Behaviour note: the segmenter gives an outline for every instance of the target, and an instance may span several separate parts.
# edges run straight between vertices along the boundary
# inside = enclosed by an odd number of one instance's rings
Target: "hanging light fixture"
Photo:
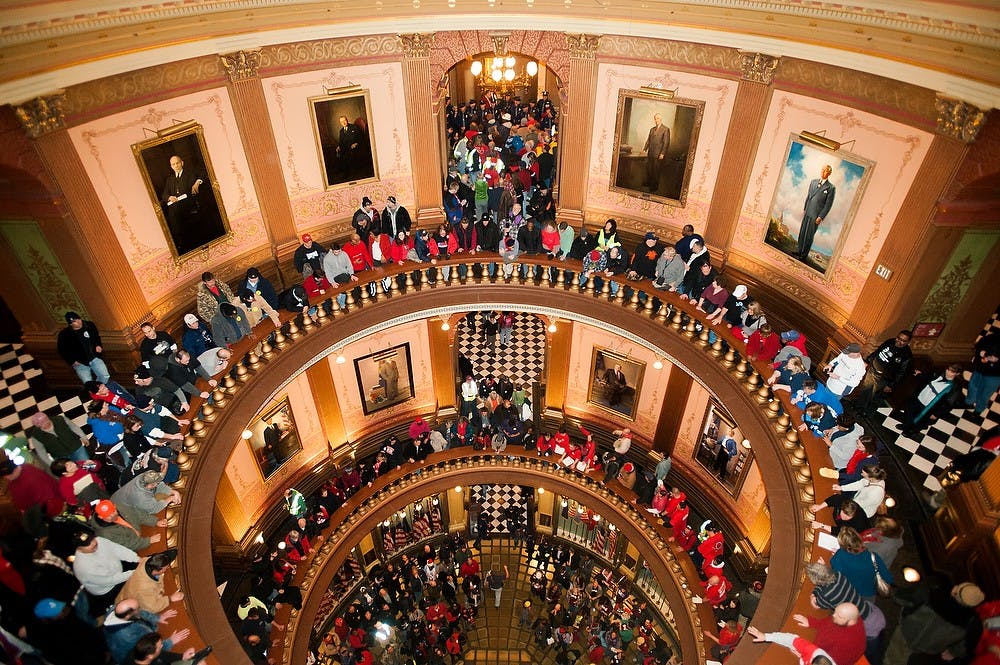
[[[536,61],[530,60],[520,68],[517,57],[507,53],[506,46],[510,33],[493,33],[489,36],[493,42],[494,49],[492,54],[485,54],[472,61],[469,71],[474,78],[477,86],[482,89],[502,94],[530,86],[539,69]]]

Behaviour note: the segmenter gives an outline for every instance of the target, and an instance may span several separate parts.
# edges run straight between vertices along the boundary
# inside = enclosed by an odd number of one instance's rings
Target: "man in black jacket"
[[[390,238],[395,238],[398,231],[403,231],[409,234],[412,224],[409,214],[406,208],[399,205],[395,196],[388,196],[386,205],[381,214],[381,232],[388,234]]]
[[[881,401],[882,393],[891,393],[894,388],[906,375],[913,356],[909,345],[912,337],[910,330],[902,330],[892,339],[886,340],[866,358],[867,370],[860,386],[854,393],[852,400],[855,410],[862,415],[873,416]]]
[[[72,368],[83,383],[94,380],[106,384],[110,379],[110,374],[101,356],[103,350],[101,338],[96,326],[92,321],[84,321],[76,311],[68,311],[65,315],[67,326],[58,334],[57,345],[59,353]]]

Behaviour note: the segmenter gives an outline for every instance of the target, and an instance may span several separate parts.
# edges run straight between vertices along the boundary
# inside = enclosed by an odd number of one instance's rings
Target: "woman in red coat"
[[[405,232],[400,231],[393,240],[389,243],[388,250],[386,257],[387,262],[401,265],[406,261],[409,250],[413,245],[411,239],[407,238]]]

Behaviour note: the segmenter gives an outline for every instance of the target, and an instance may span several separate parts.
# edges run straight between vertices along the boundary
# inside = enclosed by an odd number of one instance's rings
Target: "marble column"
[[[567,34],[566,39],[570,57],[569,78],[565,89],[569,97],[561,102],[560,111],[557,155],[558,179],[558,219],[576,227],[582,223],[587,189],[590,140],[591,136],[597,71],[596,54],[600,44],[601,35]]]
[[[284,287],[284,278],[280,269],[280,259],[289,262],[298,244],[294,216],[285,181],[278,159],[278,152],[259,74],[260,50],[243,50],[220,55],[220,59],[229,79],[228,88],[255,190],[258,194],[260,209],[275,265]]]
[[[418,227],[425,228],[437,226],[445,220],[442,204],[443,173],[438,167],[440,123],[434,111],[431,97],[434,87],[430,77],[429,53],[434,37],[433,33],[397,34],[404,53],[402,64],[406,110],[416,209],[415,222]]]
[[[962,229],[933,224],[938,202],[948,190],[983,122],[985,112],[963,101],[941,97],[937,101],[938,114],[936,135],[914,180],[922,185],[911,187],[874,263],[892,271],[888,281],[871,273],[863,288],[857,303],[844,327],[847,334],[878,345],[882,338],[914,323],[914,318],[962,235]],[[886,302],[895,303],[894,307],[885,307]]]
[[[15,111],[46,169],[59,189],[65,213],[61,219],[41,222],[40,227],[86,308],[85,316],[94,321],[101,333],[105,359],[112,373],[120,378],[131,375],[138,357],[136,340],[139,325],[152,317],[146,299],[139,286],[134,273],[65,126],[61,93],[34,99],[16,107]],[[25,342],[41,363],[50,383],[59,386],[76,386],[79,382],[72,370],[55,354],[55,330],[25,337]],[[65,322],[59,321],[57,325],[60,329]]]
[[[724,179],[726,186],[715,188],[704,231],[700,230],[714,256],[720,256],[724,265],[739,217],[743,199],[773,91],[772,82],[781,58],[760,53],[740,52],[740,80],[735,100],[736,113],[731,118],[720,162],[720,183]]]

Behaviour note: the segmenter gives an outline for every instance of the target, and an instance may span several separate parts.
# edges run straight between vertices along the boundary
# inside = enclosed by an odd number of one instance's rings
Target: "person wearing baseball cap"
[[[301,238],[303,243],[296,249],[293,257],[293,261],[296,271],[302,274],[303,280],[307,277],[315,270],[322,269],[322,259],[327,250],[324,246],[319,243],[314,241],[310,233],[304,233]]]
[[[595,274],[603,272],[606,266],[607,260],[606,253],[599,250],[594,248],[584,255],[582,263],[582,270],[579,276],[579,284],[582,286],[586,285],[589,279]]]
[[[65,318],[67,325],[57,336],[57,348],[59,353],[72,368],[82,383],[95,380],[103,384],[110,380],[110,374],[102,356],[103,348],[100,334],[95,324],[90,320],[85,321],[76,311],[66,311]]]
[[[103,637],[98,629],[77,617],[71,604],[50,596],[46,596],[30,607],[31,616],[25,623],[26,638],[28,643],[36,647],[47,663],[81,665],[102,665],[107,662],[108,651]]]
[[[941,579],[931,578],[915,585],[897,589],[896,598],[904,608],[901,613],[899,625],[894,632],[886,649],[884,663],[939,662],[953,659],[957,662],[970,662],[969,646],[975,643],[973,639],[982,627],[975,608],[985,602],[986,596],[980,587],[970,581],[947,587]]]
[[[147,549],[150,545],[160,542],[161,534],[154,534],[148,537],[143,537],[141,531],[143,526],[166,526],[166,522],[128,506],[123,506],[120,511],[113,501],[106,499],[96,503],[94,507],[93,523],[95,534],[137,552]]]
[[[843,397],[851,393],[860,383],[866,371],[866,365],[862,357],[862,346],[856,342],[847,345],[839,355],[822,370],[828,375],[827,387],[838,397]]]
[[[409,235],[412,227],[412,222],[409,214],[406,208],[398,204],[396,196],[388,196],[385,207],[381,214],[381,233],[388,235],[389,238],[395,238],[398,232],[402,231]]]

